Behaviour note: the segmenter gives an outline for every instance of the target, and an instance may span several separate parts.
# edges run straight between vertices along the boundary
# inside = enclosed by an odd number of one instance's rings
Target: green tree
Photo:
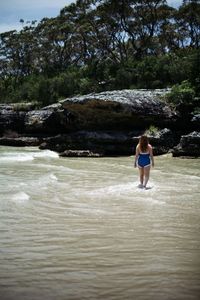
[[[195,0],[197,1],[183,1],[182,7],[181,5],[177,14],[177,19],[176,19],[179,25],[179,33],[183,35],[184,37],[184,43],[189,45],[190,47],[199,48],[200,44],[200,0]]]

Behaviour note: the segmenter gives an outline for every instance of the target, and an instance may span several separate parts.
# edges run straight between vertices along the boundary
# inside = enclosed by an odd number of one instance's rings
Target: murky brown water
[[[155,167],[151,174],[150,189],[145,191],[138,188],[138,172],[133,167],[133,157],[88,159],[84,158],[58,158],[56,153],[48,151],[40,151],[35,148],[18,148],[0,147],[0,300],[42,300],[106,299],[121,300],[134,299],[139,300],[200,299],[200,159],[175,159],[168,155],[155,158]]]

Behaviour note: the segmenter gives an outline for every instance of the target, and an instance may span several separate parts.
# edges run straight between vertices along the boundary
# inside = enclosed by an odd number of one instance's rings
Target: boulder
[[[153,148],[154,155],[158,155],[165,154],[171,150],[177,143],[177,139],[179,140],[170,129],[166,128],[165,128],[161,130],[157,130],[154,132],[147,132],[147,135],[149,139],[149,141]],[[134,136],[132,139],[134,147],[135,148],[139,141],[140,136]]]
[[[197,114],[193,115],[191,122],[192,123],[192,127],[196,128],[194,129],[196,130],[200,130],[200,114]]]
[[[166,90],[122,90],[120,91],[108,91],[100,93],[96,93],[64,99],[60,103],[64,109],[71,113],[74,117],[73,121],[75,130],[89,130],[87,131],[95,130],[125,130],[144,129],[153,124],[154,125],[162,128],[174,126],[178,116],[161,99],[166,92]]]
[[[195,131],[186,135],[181,136],[180,143],[176,146],[173,149],[172,153],[173,157],[186,156],[196,157],[200,157],[200,132]]]
[[[67,150],[62,153],[60,153],[60,156],[63,157],[100,157],[104,156],[104,154],[99,152],[97,153],[98,152],[93,152],[89,150]]]
[[[152,145],[154,150],[154,154],[157,155],[166,154],[164,153],[171,152],[174,146],[177,145],[178,142],[180,138],[180,133],[176,132],[176,134],[171,130],[167,128],[163,128],[165,129],[159,130],[157,132],[149,134],[149,138],[150,142]]]

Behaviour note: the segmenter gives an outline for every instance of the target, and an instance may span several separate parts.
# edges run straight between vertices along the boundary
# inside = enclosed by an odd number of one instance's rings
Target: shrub
[[[194,89],[188,81],[184,81],[180,84],[177,84],[172,87],[171,92],[166,95],[167,102],[173,106],[174,107],[176,107],[180,105],[180,104],[189,105],[194,104],[195,100],[195,93]]]
[[[156,126],[152,125],[150,125],[149,130],[148,128],[145,132],[145,134],[149,136],[153,136],[157,134],[159,131],[159,130]]]

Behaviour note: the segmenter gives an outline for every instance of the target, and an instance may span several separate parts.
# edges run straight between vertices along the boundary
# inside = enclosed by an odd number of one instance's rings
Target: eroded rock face
[[[26,132],[39,133],[47,133],[51,134],[60,133],[66,132],[70,127],[68,126],[70,122],[70,112],[69,114],[67,110],[62,109],[62,108],[60,104],[56,104],[41,109],[39,110],[34,110],[27,113],[25,117],[25,130]]]
[[[90,151],[93,153],[99,153],[99,155],[111,156],[118,155],[134,155],[135,153],[136,145],[138,144],[140,135],[143,134],[143,131],[137,131],[131,132],[109,131],[105,132],[91,131],[93,132],[85,131],[79,131],[71,134],[65,135],[58,135],[54,137],[46,138],[40,147],[42,149],[48,149],[62,153],[66,153],[62,156],[68,156],[72,155],[76,156],[75,150],[78,157],[79,151]],[[171,130],[166,128],[153,135],[149,135],[149,139],[152,144],[154,150],[154,154],[158,155],[166,153],[176,145],[177,141],[174,136]]]
[[[156,90],[152,91],[148,90],[124,90],[120,91],[111,91],[70,98],[60,101],[63,108],[71,112],[74,116],[74,127],[77,130],[120,130],[126,130],[143,129],[153,124],[156,126],[163,128],[167,126],[172,127],[177,117],[175,113],[165,104],[160,99],[166,92],[166,90]]]
[[[195,131],[187,135],[183,135],[180,140],[180,143],[175,147],[174,148],[172,153],[174,157],[185,156],[187,156],[200,157],[200,132]]]
[[[130,155],[134,153],[134,150],[132,136],[137,134],[137,136],[142,132],[138,131],[132,132],[108,131],[77,131],[77,132],[64,135],[58,135],[54,137],[45,138],[43,142],[40,147],[42,149],[48,149],[62,153],[62,152],[69,153],[68,150],[86,151],[88,150],[94,153],[98,153],[102,156],[103,155],[107,156],[120,155]]]
[[[6,131],[9,130],[20,132],[23,132],[24,130],[24,121],[26,112],[22,111],[19,111],[15,110],[13,105],[0,105],[0,134],[1,134]]]

